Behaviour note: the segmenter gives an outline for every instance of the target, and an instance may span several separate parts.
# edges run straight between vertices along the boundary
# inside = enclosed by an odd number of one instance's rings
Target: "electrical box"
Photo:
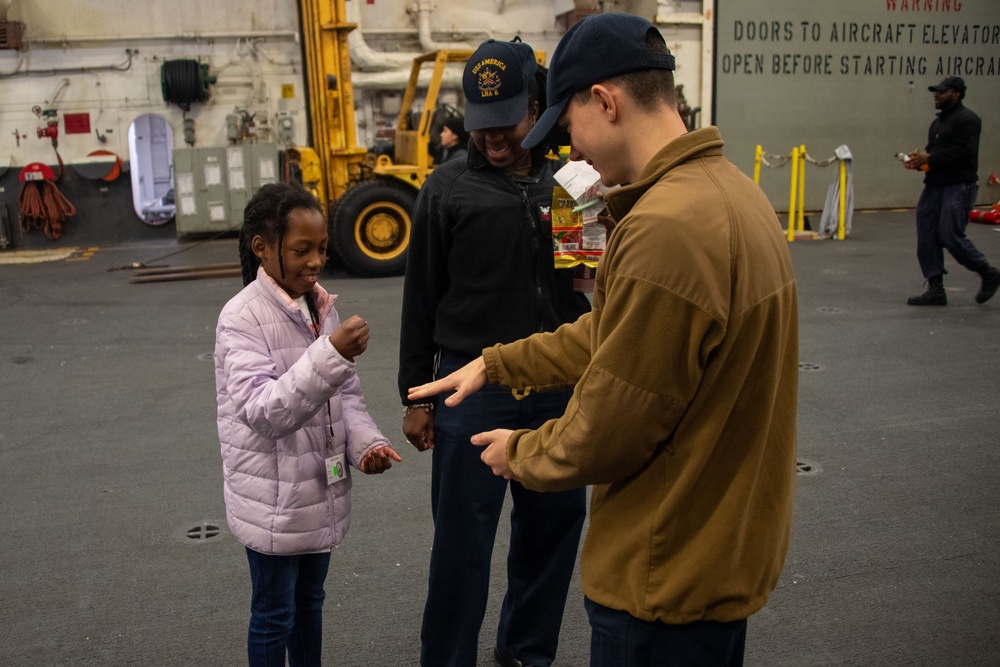
[[[246,167],[249,166],[247,158],[249,145],[233,145],[226,148],[226,161],[228,192],[229,196],[228,200],[229,218],[233,224],[242,221],[245,207],[250,198],[252,186],[250,182],[250,175]]]
[[[295,137],[294,130],[294,120],[292,116],[288,115],[281,115],[278,119],[278,139],[280,143],[286,146],[290,146],[293,145]]]
[[[24,23],[18,22],[0,21],[0,49],[5,50],[21,50],[23,45],[23,41]]]
[[[226,167],[227,171],[229,219],[241,223],[245,207],[251,197],[263,184],[278,182],[278,153],[275,145],[264,143],[253,143],[229,146],[226,150]]]
[[[255,192],[264,184],[278,182],[278,151],[274,144],[259,143],[234,145],[227,147],[177,148],[174,152],[176,223],[177,236],[238,230],[242,224],[244,208]]]

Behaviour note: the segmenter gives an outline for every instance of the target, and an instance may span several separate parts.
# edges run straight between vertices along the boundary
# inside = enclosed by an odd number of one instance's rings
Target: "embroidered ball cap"
[[[955,90],[963,94],[966,92],[966,85],[964,81],[961,77],[954,76],[950,77],[947,77],[937,84],[928,87],[928,90],[932,92],[941,92],[947,90]]]
[[[523,42],[507,42],[490,39],[480,45],[466,64],[463,76],[463,88],[466,100],[465,117],[465,130],[469,131],[516,125],[526,117],[528,106],[529,83],[538,69],[533,49]]]
[[[546,93],[548,106],[522,143],[522,147],[529,148],[541,142],[550,132],[573,95],[600,81],[630,72],[649,69],[675,69],[675,58],[669,53],[650,53],[645,44],[648,31],[657,29],[649,21],[638,16],[619,13],[606,13],[587,16],[575,24],[564,34],[556,48],[548,73]]]

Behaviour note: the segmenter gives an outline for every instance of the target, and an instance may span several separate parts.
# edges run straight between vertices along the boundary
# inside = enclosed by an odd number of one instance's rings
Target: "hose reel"
[[[216,77],[209,74],[209,65],[189,59],[166,60],[161,67],[161,82],[163,97],[166,102],[176,104],[185,112],[190,111],[190,105],[195,102],[206,102],[209,98],[208,86],[216,83]]]

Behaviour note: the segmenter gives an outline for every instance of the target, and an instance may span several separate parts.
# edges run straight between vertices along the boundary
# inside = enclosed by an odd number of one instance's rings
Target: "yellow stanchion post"
[[[794,241],[796,209],[796,196],[798,188],[797,177],[798,173],[799,153],[798,147],[792,149],[791,166],[790,200],[788,214],[788,220],[787,239],[790,243]]]
[[[840,187],[839,196],[839,215],[837,239],[844,240],[845,236],[845,218],[846,214],[845,210],[846,202],[846,160],[839,160],[839,183]]]
[[[806,162],[805,158],[806,154],[806,147],[802,144],[799,149],[800,168],[798,176],[799,186],[799,190],[798,203],[799,207],[798,214],[798,223],[797,225],[798,231],[803,232],[805,227],[804,220],[805,179]]]
[[[754,176],[754,182],[759,185],[760,179],[761,158],[762,156],[763,150],[761,145],[757,145],[755,153]]]

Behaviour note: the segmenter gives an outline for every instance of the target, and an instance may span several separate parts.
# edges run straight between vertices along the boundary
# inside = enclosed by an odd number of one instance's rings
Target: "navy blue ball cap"
[[[470,131],[515,125],[524,119],[528,110],[529,83],[535,75],[538,67],[532,47],[522,42],[507,42],[490,39],[482,43],[466,64],[463,76],[463,88],[466,100],[465,117],[465,130]]]
[[[587,16],[575,24],[564,34],[556,48],[548,73],[546,93],[548,106],[522,143],[522,147],[530,148],[541,142],[550,132],[573,95],[598,82],[630,72],[651,69],[675,70],[675,58],[669,53],[650,53],[645,44],[647,34],[656,27],[647,20],[638,16],[620,13],[606,13]]]
[[[962,77],[952,76],[944,78],[940,83],[928,87],[928,90],[932,92],[942,92],[946,90],[955,90],[964,94],[966,91],[966,85]]]

